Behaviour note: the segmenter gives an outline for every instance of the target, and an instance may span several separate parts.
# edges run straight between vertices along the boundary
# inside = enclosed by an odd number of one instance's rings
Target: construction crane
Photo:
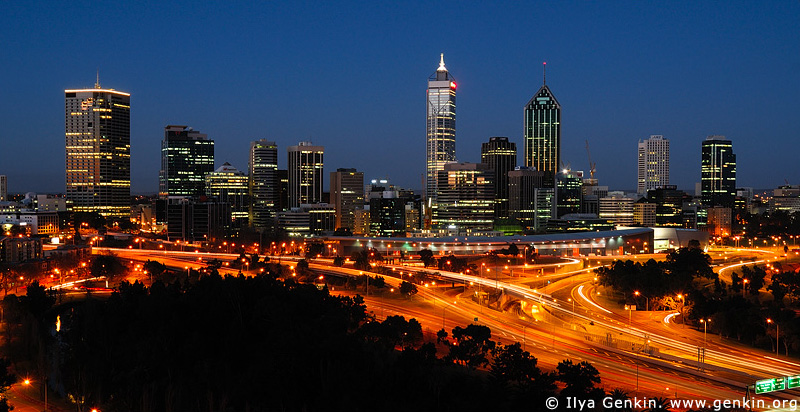
[[[586,149],[588,157],[589,163],[590,169],[589,167],[590,178],[592,182],[596,182],[595,178],[596,168],[596,163],[592,162],[591,156],[589,148],[589,143],[587,139],[586,142]]]

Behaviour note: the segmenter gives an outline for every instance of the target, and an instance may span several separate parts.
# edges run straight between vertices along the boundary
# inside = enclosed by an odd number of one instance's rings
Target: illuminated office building
[[[480,163],[451,163],[444,166],[444,170],[440,171],[438,184],[440,193],[439,197],[438,210],[434,223],[438,228],[459,233],[483,232],[492,230],[494,226],[494,172],[488,165]]]
[[[216,198],[221,203],[226,204],[230,207],[231,219],[231,229],[237,231],[247,226],[249,221],[250,196],[249,191],[249,181],[248,176],[226,162],[220,167],[205,176],[205,192],[207,196]]]
[[[65,90],[65,136],[66,158],[65,166],[66,194],[75,212],[97,212],[106,217],[126,218],[130,216],[130,94],[110,89],[100,88],[99,79],[94,88]]]
[[[288,147],[288,190],[289,208],[296,208],[303,204],[312,204],[322,202],[323,194],[323,167],[324,147],[320,146],[315,146],[308,142],[301,142],[296,146],[292,146]]]
[[[656,219],[655,225],[662,226],[666,226],[679,227],[683,226],[683,207],[685,192],[678,190],[676,185],[665,185],[659,188],[648,190],[647,195],[648,201],[656,205],[655,219]]]
[[[278,174],[278,158],[277,143],[264,139],[251,142],[248,168],[249,170],[250,212],[251,226],[260,229],[269,227],[279,208],[280,182]]]
[[[604,219],[615,225],[628,226],[632,225],[634,222],[634,206],[635,200],[621,195],[612,195],[612,196],[599,199],[599,212],[598,216],[600,219]]]
[[[330,203],[335,207],[335,229],[346,228],[352,231],[355,227],[355,210],[364,207],[364,174],[354,169],[339,168],[336,172],[331,172],[330,181]]]
[[[580,213],[582,209],[583,189],[583,171],[578,171],[574,172],[570,170],[566,170],[557,173],[556,194],[556,216],[560,218],[568,214],[576,214]]]
[[[554,175],[560,170],[561,141],[561,107],[544,80],[543,85],[525,106],[524,115],[524,136],[525,166],[535,168],[535,170],[544,171]]]
[[[652,135],[650,138],[638,143],[638,151],[637,164],[638,168],[637,193],[644,196],[650,190],[669,185],[669,140],[665,139],[660,135]]]
[[[702,143],[701,184],[701,196],[703,205],[708,207],[719,206],[733,208],[736,195],[736,156],[732,150],[732,142],[723,136],[709,136]]]
[[[161,147],[161,167],[159,179],[159,194],[162,198],[170,196],[184,196],[197,197],[205,194],[205,177],[214,170],[214,142],[205,135],[186,126],[168,125],[165,129],[165,134]]]
[[[442,53],[439,66],[434,74],[429,77],[426,95],[427,99],[426,176],[425,194],[427,202],[435,209],[438,192],[438,172],[444,170],[445,164],[456,161],[456,146],[455,142],[456,132],[455,118],[456,114],[456,85],[455,80],[449,73],[445,66]]]
[[[516,168],[517,151],[516,144],[509,141],[507,137],[491,137],[488,142],[482,143],[481,152],[481,163],[487,164],[495,172],[495,203],[494,218],[496,219],[509,217],[509,182],[508,173]]]

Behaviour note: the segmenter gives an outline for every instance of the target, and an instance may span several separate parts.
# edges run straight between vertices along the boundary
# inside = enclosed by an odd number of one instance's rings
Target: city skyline
[[[326,147],[327,173],[343,167],[363,170],[367,179],[386,176],[399,186],[421,189],[420,175],[425,171],[419,91],[434,59],[442,52],[448,54],[448,66],[459,78],[459,123],[456,153],[458,162],[479,162],[480,144],[491,136],[509,136],[510,141],[522,147],[522,107],[541,84],[540,69],[543,60],[551,66],[548,81],[563,108],[562,159],[576,170],[589,171],[583,141],[590,142],[600,184],[623,190],[634,190],[636,153],[632,143],[656,133],[669,137],[675,162],[692,166],[672,171],[670,182],[687,191],[700,181],[700,156],[696,148],[707,135],[722,134],[737,143],[737,185],[763,189],[797,181],[798,170],[789,150],[773,150],[790,143],[800,127],[790,108],[795,107],[798,79],[791,74],[798,63],[798,35],[792,28],[800,12],[797,4],[782,4],[754,15],[746,1],[722,9],[713,5],[684,4],[669,6],[548,5],[541,11],[553,18],[540,24],[563,39],[522,40],[524,14],[509,5],[500,5],[490,21],[508,20],[501,31],[481,40],[468,31],[486,11],[479,5],[452,12],[452,21],[445,24],[459,40],[420,42],[433,29],[424,27],[413,29],[388,21],[398,9],[358,9],[350,4],[338,9],[344,20],[367,20],[354,33],[391,33],[403,42],[381,36],[353,44],[353,33],[327,23],[282,45],[269,39],[273,32],[304,19],[318,20],[331,9],[283,6],[232,7],[220,16],[215,6],[193,8],[192,18],[210,24],[209,32],[196,39],[180,32],[189,23],[170,20],[184,10],[180,5],[127,10],[113,7],[57,6],[41,11],[25,5],[8,5],[6,30],[16,41],[7,48],[13,60],[2,68],[5,100],[0,122],[6,124],[0,137],[7,149],[0,156],[0,173],[8,175],[9,192],[63,192],[62,128],[56,94],[65,89],[91,85],[97,68],[105,86],[132,93],[133,109],[131,116],[132,192],[157,193],[159,141],[167,124],[190,124],[218,140],[217,167],[226,161],[245,171],[250,140],[275,140],[280,151],[302,139]],[[92,50],[83,50],[67,41],[78,35],[59,19],[80,14],[127,21],[139,13],[152,18],[139,27],[132,24],[131,38],[96,39]],[[331,109],[309,121],[299,117],[310,101],[310,90],[321,96]],[[173,69],[151,69],[146,66],[168,67],[185,56],[163,57],[172,48],[182,48],[200,64]],[[263,40],[263,48],[238,46],[215,58],[222,48],[245,33]],[[363,91],[358,86],[365,68],[382,72],[381,88]],[[258,18],[244,18],[239,29],[233,22],[249,12],[275,23],[296,11],[297,16],[270,29],[257,29]],[[43,149],[37,155],[43,167],[27,168],[24,153],[33,138]],[[36,36],[23,23],[33,14],[48,28]],[[409,7],[401,9],[411,25],[425,16]],[[154,65],[150,53],[166,60],[167,65]],[[748,95],[747,110],[737,101]],[[319,39],[324,30],[332,31],[329,39]],[[285,170],[284,156],[279,156],[279,167]],[[616,16],[604,24],[602,16]],[[390,162],[401,155],[406,162]]]

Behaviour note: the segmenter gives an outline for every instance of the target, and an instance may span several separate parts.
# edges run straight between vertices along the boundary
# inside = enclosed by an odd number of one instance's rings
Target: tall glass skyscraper
[[[208,139],[207,135],[186,126],[168,125],[165,129],[165,133],[161,148],[161,167],[159,179],[159,194],[162,198],[170,196],[200,196],[205,195],[205,176],[214,171],[214,140]]]
[[[733,208],[736,195],[736,157],[732,150],[732,142],[723,136],[712,135],[702,142],[701,184],[701,196],[703,205],[710,207],[719,206]]]
[[[248,225],[249,219],[250,197],[249,190],[249,179],[247,175],[226,162],[220,167],[205,176],[205,192],[207,196],[216,198],[220,203],[227,204],[230,208],[232,234]]]
[[[248,166],[249,173],[250,207],[250,220],[252,227],[260,229],[268,227],[279,209],[280,181],[278,174],[278,156],[276,143],[265,139],[251,142]]]
[[[488,142],[482,143],[481,150],[481,163],[488,164],[495,174],[495,204],[494,219],[509,217],[509,182],[508,173],[516,168],[517,152],[516,144],[509,141],[507,137],[491,137]]]
[[[455,141],[456,125],[455,121],[456,109],[456,85],[455,80],[449,73],[445,66],[442,53],[439,65],[435,73],[429,77],[427,92],[427,128],[426,151],[426,178],[425,195],[430,206],[435,207],[438,190],[438,172],[444,170],[444,164],[456,161],[456,150]]]
[[[110,89],[100,88],[99,79],[94,88],[65,90],[65,137],[66,159],[65,164],[66,196],[73,204],[73,210],[77,212],[98,212],[103,216],[124,218],[130,216],[130,94]]]
[[[544,81],[542,86],[526,105],[524,112],[524,138],[525,166],[535,168],[535,170],[548,172],[554,175],[559,171],[560,165],[561,143],[561,129],[560,125],[561,113],[561,107]]]

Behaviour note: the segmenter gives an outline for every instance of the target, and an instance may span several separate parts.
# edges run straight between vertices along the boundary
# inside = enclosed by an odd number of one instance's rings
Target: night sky
[[[507,136],[517,144],[522,164],[523,107],[542,84],[542,61],[547,61],[547,83],[562,106],[562,160],[577,170],[589,170],[584,140],[589,140],[600,184],[631,191],[636,187],[636,142],[655,133],[671,140],[671,181],[690,192],[700,177],[700,144],[707,134],[720,134],[732,139],[738,162],[738,185],[769,189],[785,182],[800,184],[797,142],[800,136],[800,1],[588,2],[549,1],[491,2],[172,2],[0,2],[0,174],[9,175],[9,192],[64,192],[64,88],[92,87],[99,68],[102,86],[132,93],[132,192],[156,193],[164,125],[189,125],[215,139],[217,167],[226,161],[246,172],[249,141],[264,138],[278,142],[280,167],[286,168],[286,147],[304,139],[325,147],[325,190],[329,183],[328,171],[351,166],[365,172],[365,178],[388,178],[401,187],[420,188],[425,156],[425,82],[438,66],[439,53],[444,52],[447,67],[458,82],[457,111],[457,154],[459,161],[480,161],[480,144],[492,136]]]

